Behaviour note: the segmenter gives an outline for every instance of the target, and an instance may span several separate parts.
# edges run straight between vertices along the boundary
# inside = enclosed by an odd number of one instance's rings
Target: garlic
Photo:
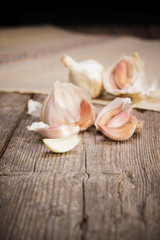
[[[28,104],[28,110],[27,114],[37,117],[41,116],[40,115],[41,110],[42,106],[42,104],[38,102],[31,99],[29,99]]]
[[[91,103],[91,99],[87,91],[78,87],[71,83],[63,83],[55,82],[52,92],[48,96],[45,100],[42,106],[40,117],[41,121],[40,123],[34,123],[27,129],[39,132],[42,136],[50,138],[63,138],[71,136],[76,134],[80,131],[83,131],[90,127],[94,123],[95,117],[95,113],[93,107]]]
[[[65,138],[78,134],[80,130],[79,126],[73,125],[63,125],[56,127],[52,127],[47,124],[46,124],[42,122],[35,122],[31,124],[33,125],[27,127],[28,130],[30,131],[34,131],[38,132],[41,136],[48,138],[54,139],[61,138]]]
[[[61,59],[62,63],[69,69],[69,81],[82,88],[86,89],[89,93],[91,97],[92,98],[94,98],[99,97],[103,90],[103,80],[104,68],[100,63],[95,60],[89,59],[91,60],[86,60],[81,62],[77,62],[69,56],[68,55],[64,55]]]
[[[133,56],[124,56],[119,59],[111,64],[106,70],[104,74],[103,82],[104,88],[106,91],[114,95],[134,95],[136,94],[143,95],[144,92],[147,91],[148,87],[146,83],[146,80],[143,69],[144,65],[143,61],[140,58],[138,53],[134,53]]]
[[[101,131],[104,135],[113,140],[118,141],[123,141],[128,139],[135,133],[133,132],[138,132],[142,129],[143,123],[137,119],[133,114],[132,116],[132,107],[130,106],[131,102],[130,98],[116,98],[101,110],[98,115],[95,121],[95,125],[97,129]]]
[[[54,152],[59,153],[67,152],[76,147],[76,146],[79,142],[82,139],[77,135],[75,135],[70,137],[63,139],[65,138],[55,139],[43,139],[44,144],[45,144],[48,149]]]
[[[50,95],[46,98],[42,107],[41,114],[41,121],[51,126],[55,127],[63,125],[70,125],[75,124],[79,126],[81,131],[85,130],[89,127],[94,123],[95,115],[94,111],[92,106],[90,97],[88,93],[85,89],[80,88],[75,85],[71,83],[63,83],[55,82],[53,90]]]

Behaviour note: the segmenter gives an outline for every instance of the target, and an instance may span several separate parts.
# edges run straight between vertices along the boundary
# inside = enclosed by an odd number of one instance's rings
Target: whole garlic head
[[[89,93],[91,97],[92,98],[94,98],[99,97],[103,90],[103,80],[104,68],[100,63],[95,60],[89,59],[91,60],[87,60],[80,62],[76,62],[74,59],[67,55],[63,55],[61,59],[62,63],[69,69],[69,81],[82,88],[86,89]]]

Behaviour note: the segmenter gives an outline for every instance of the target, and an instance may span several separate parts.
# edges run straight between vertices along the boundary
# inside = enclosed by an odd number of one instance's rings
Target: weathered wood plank
[[[129,140],[121,143],[112,141],[106,138],[93,127],[86,131],[81,133],[82,139],[80,143],[76,148],[69,152],[64,154],[55,154],[48,151],[42,142],[40,136],[33,132],[27,132],[26,126],[39,119],[26,115],[24,115],[15,131],[1,160],[0,171],[0,232],[3,239],[112,239],[121,239],[125,240],[140,239],[159,239],[160,232],[159,228],[160,220],[160,199],[159,195],[160,189],[159,185],[160,177],[159,171],[160,165],[159,153],[160,132],[159,113],[146,111],[135,111],[137,116],[141,119],[145,121],[142,133],[135,135]],[[40,95],[35,95],[34,100],[43,101],[46,96]]]
[[[1,206],[0,211],[0,234],[3,239],[77,239],[81,239],[82,233],[83,205],[83,179],[85,179],[87,175],[85,172],[85,152],[83,148],[83,141],[74,149],[70,152],[63,154],[55,154],[50,152],[43,143],[40,136],[34,132],[30,132],[26,129],[27,125],[38,119],[27,115],[24,115],[13,135],[5,152],[1,159],[0,170],[0,202]],[[38,100],[45,98],[42,96],[36,96],[35,99]]]
[[[121,142],[112,142],[108,140],[100,133],[95,134],[87,132],[84,133],[84,137],[86,146],[86,170],[90,176],[89,179],[84,182],[85,196],[85,213],[87,221],[86,223],[85,239],[123,239],[127,240],[138,239],[159,239],[160,233],[159,224],[160,226],[160,188],[159,184],[160,180],[160,150],[159,146],[160,140],[160,125],[159,120],[160,114],[155,112],[148,111],[140,112],[136,111],[136,115],[141,119],[145,121],[143,130],[141,134],[134,135],[129,141]]]
[[[82,217],[82,189],[81,178],[76,178],[76,176],[68,174],[64,175],[54,174],[49,177],[45,176],[37,177],[35,175],[28,177],[18,177],[3,179],[1,177],[1,186],[3,180],[6,188],[2,196],[6,196],[3,199],[3,208],[1,208],[1,216],[0,227],[1,239],[73,239],[81,239],[81,225],[80,225]]]
[[[0,157],[1,157],[6,147],[6,144],[12,135],[12,134],[16,127],[24,112],[25,111],[26,111],[27,102],[30,97],[30,95],[23,95],[15,93],[10,93],[0,92],[0,134]]]

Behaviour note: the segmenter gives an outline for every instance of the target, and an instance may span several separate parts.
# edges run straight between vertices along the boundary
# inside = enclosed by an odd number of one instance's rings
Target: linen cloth
[[[118,37],[110,35],[100,35],[84,34],[62,29],[55,26],[45,25],[46,26],[23,27],[4,29],[0,29],[0,90],[9,92],[13,91],[23,93],[44,93],[49,94],[55,81],[68,82],[68,71],[65,66],[61,63],[60,58],[66,53],[78,61],[82,61],[88,59],[94,59],[98,61],[106,67],[112,62],[123,55],[131,55],[135,52],[138,52],[145,63],[145,70],[148,80],[152,82],[155,79],[157,79],[157,88],[160,88],[160,41],[156,40],[147,40],[129,36],[122,36]],[[160,100],[155,103],[151,103],[148,109],[160,111]],[[144,108],[144,104],[139,104],[140,108]]]

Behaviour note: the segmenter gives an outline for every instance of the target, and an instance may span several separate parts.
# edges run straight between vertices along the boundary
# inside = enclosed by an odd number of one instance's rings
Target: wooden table
[[[0,92],[0,99],[0,209],[0,239],[26,240],[71,239],[120,240],[118,239],[127,240],[156,240],[160,239],[160,112],[134,110],[136,115],[139,119],[144,121],[144,127],[141,133],[135,135],[127,141],[123,142],[115,142],[110,140],[105,137],[93,127],[84,132],[80,133],[81,137],[81,141],[76,148],[69,152],[62,154],[55,154],[49,151],[43,143],[41,137],[37,134],[33,132],[29,132],[26,127],[37,119],[27,115],[27,102],[31,98],[42,102],[46,96],[36,94],[30,95]],[[149,34],[145,27],[139,26],[135,27],[125,29],[136,30],[134,35]],[[114,32],[123,33],[124,25],[118,28],[114,25]],[[150,35],[145,36],[154,38],[154,29],[158,27],[156,26],[150,28]],[[109,30],[103,27],[103,31]],[[138,30],[141,27],[142,31]]]

